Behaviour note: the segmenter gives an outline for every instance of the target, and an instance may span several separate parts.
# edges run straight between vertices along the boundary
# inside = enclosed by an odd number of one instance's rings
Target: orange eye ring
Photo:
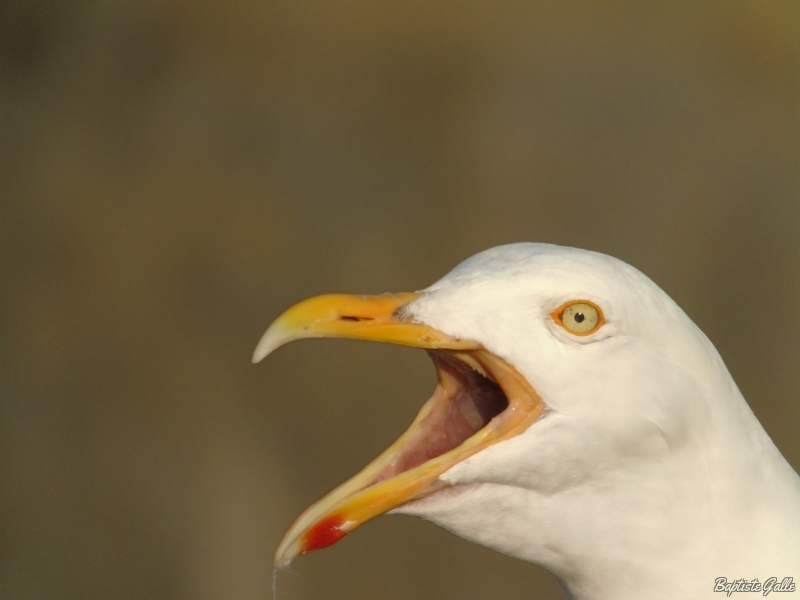
[[[566,302],[550,314],[553,321],[572,335],[581,336],[587,336],[593,334],[606,323],[602,309],[592,301],[584,299],[577,299]]]

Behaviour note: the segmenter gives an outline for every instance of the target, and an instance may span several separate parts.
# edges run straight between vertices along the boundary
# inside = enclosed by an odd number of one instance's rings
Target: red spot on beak
[[[333,544],[343,537],[347,532],[341,529],[343,522],[340,516],[334,515],[321,521],[307,531],[304,537],[304,546],[303,553],[327,547]]]

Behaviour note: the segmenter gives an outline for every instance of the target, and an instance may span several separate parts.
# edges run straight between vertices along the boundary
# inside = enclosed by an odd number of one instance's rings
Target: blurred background
[[[361,468],[404,430],[435,385],[434,372],[422,351],[353,342],[316,340],[286,347],[255,368],[249,358],[263,330],[283,308],[309,295],[330,292],[376,293],[423,289],[472,253],[515,240],[552,242],[610,253],[646,272],[680,304],[714,342],[759,419],[796,470],[800,463],[800,4],[794,1],[693,3],[351,2],[70,1],[3,1],[0,17],[0,598],[270,599],[273,553],[283,532],[304,508]],[[410,517],[384,515],[328,549],[301,558],[277,578],[278,598],[319,599],[562,598],[556,581],[537,568],[478,547]]]

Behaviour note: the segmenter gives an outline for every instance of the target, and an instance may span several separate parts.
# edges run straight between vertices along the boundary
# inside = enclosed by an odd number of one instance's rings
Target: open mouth
[[[452,353],[441,351],[428,351],[437,369],[439,384],[419,414],[422,418],[416,421],[405,444],[378,475],[371,485],[412,469],[461,446],[464,442],[486,426],[491,420],[502,413],[509,405],[508,399],[500,386],[487,374],[479,372]]]
[[[287,341],[308,337],[341,337],[398,343],[427,349],[437,371],[438,384],[432,395],[424,404],[410,427],[392,445],[360,472],[306,510],[287,531],[276,552],[275,563],[278,567],[286,566],[298,555],[331,545],[363,523],[392,509],[447,487],[439,476],[458,463],[493,444],[519,434],[539,417],[545,407],[539,395],[513,366],[473,341],[455,338],[420,323],[403,321],[398,315],[405,311],[398,311],[418,294],[374,297],[328,296],[309,299],[286,311],[268,330],[256,351],[255,362]]]

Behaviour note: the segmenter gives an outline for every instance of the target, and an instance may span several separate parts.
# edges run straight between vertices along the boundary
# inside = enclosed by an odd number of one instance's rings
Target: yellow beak
[[[339,295],[326,295],[310,298],[295,305],[283,313],[268,329],[259,342],[252,358],[253,363],[257,363],[280,346],[297,339],[322,337],[347,338],[383,342],[424,348],[473,349],[480,346],[476,343],[455,338],[424,325],[403,320],[403,310],[411,302],[419,297],[419,293],[404,293],[373,296]]]
[[[358,474],[306,510],[287,531],[276,552],[275,566],[286,566],[299,554],[331,545],[364,522],[396,507],[447,487],[438,477],[457,463],[496,442],[512,437],[525,429],[541,414],[543,403],[539,396],[513,366],[492,354],[475,341],[460,339],[408,318],[406,307],[421,294],[406,294],[371,296],[326,295],[308,299],[288,309],[268,329],[257,346],[252,362],[258,362],[278,347],[293,340],[312,337],[333,337],[377,341],[424,348],[430,351],[437,370],[439,383],[433,395],[424,405],[408,430],[392,445]],[[474,407],[464,406],[463,399],[471,386],[489,390],[493,398],[501,397],[508,404],[481,420]],[[448,419],[471,423],[475,432],[452,448],[445,446],[442,452],[431,450],[448,426]]]

